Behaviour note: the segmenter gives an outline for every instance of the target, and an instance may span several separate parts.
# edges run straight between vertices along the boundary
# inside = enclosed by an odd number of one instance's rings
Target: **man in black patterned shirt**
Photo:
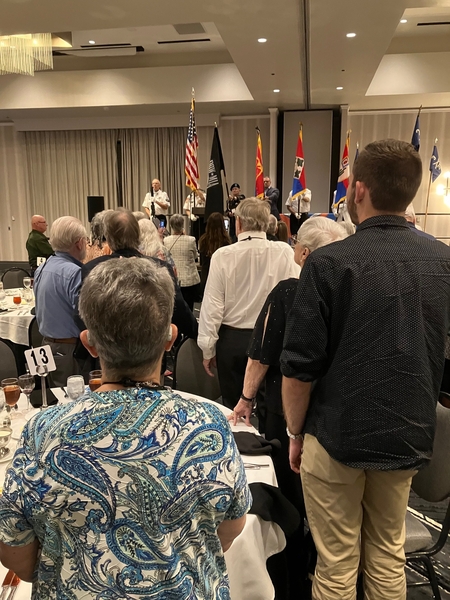
[[[417,236],[409,228],[404,218],[405,209],[414,198],[422,178],[421,159],[410,144],[393,140],[370,143],[357,159],[347,199],[349,214],[358,227],[355,236],[315,251],[307,260],[301,274],[294,304],[288,319],[281,362],[283,375],[283,402],[290,438],[290,461],[292,470],[301,472],[308,520],[319,553],[313,588],[314,600],[354,599],[358,567],[362,564],[367,597],[371,600],[404,600],[406,596],[404,541],[404,524],[411,478],[432,457],[436,406],[443,369],[445,341],[450,322],[450,248],[440,242]]]

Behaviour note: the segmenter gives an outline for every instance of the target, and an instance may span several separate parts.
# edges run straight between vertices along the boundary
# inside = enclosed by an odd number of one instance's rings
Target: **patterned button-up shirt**
[[[281,360],[283,375],[305,381],[316,381],[307,416],[305,432],[312,434],[335,460],[354,468],[388,470],[417,468],[431,458],[435,428],[436,405],[443,371],[445,344],[450,321],[450,248],[442,243],[419,236],[412,232],[402,216],[377,216],[366,220],[359,226],[355,235],[317,250],[308,257],[301,274],[293,307],[289,315]]]

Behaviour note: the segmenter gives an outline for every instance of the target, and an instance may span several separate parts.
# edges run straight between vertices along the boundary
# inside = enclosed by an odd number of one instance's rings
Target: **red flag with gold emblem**
[[[262,144],[261,140],[261,136],[259,128],[256,128],[257,134],[257,139],[256,162],[256,170],[255,191],[255,195],[257,198],[264,199],[263,169]]]

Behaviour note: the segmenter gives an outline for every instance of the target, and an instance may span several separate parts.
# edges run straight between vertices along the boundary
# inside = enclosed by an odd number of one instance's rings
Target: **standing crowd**
[[[96,360],[102,367],[102,386],[71,404],[53,407],[35,417],[25,428],[0,499],[0,560],[24,579],[35,582],[38,597],[191,598],[214,600],[230,598],[223,554],[243,528],[252,501],[239,453],[227,422],[217,407],[187,399],[162,386],[163,357],[181,334],[197,339],[208,377],[217,369],[223,404],[232,410],[229,421],[248,423],[256,411],[261,433],[282,443],[274,462],[280,489],[303,517],[297,530],[286,542],[288,599],[354,600],[360,572],[368,600],[405,600],[405,517],[412,477],[431,460],[450,322],[450,248],[417,229],[412,204],[422,179],[422,159],[411,145],[394,139],[371,143],[359,154],[348,189],[347,210],[357,230],[323,217],[309,218],[311,191],[287,200],[292,238],[279,226],[278,191],[265,176],[265,199],[244,198],[238,184],[233,184],[225,214],[213,213],[196,239],[185,234],[183,215],[171,215],[166,233],[170,200],[156,179],[144,202],[145,215],[123,209],[104,211],[93,220],[90,241],[80,220],[67,216],[54,221],[48,242],[45,219],[35,216],[27,245],[34,276],[38,328],[54,352],[57,370],[50,374],[53,386],[64,386],[68,375],[85,374]],[[311,592],[308,587],[306,521],[317,553]],[[196,221],[205,196],[201,190],[183,206],[191,221]],[[198,324],[192,308],[202,298]]]

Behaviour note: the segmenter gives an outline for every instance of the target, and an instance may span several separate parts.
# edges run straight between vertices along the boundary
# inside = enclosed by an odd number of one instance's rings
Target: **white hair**
[[[239,217],[242,231],[257,231],[268,232],[270,209],[268,203],[265,201],[252,197],[244,200],[240,203],[236,209],[236,216]]]
[[[133,214],[138,222],[143,219],[148,219],[147,215],[144,213],[140,211],[133,211]]]
[[[267,233],[271,235],[275,235],[276,231],[277,231],[278,223],[277,219],[275,215],[270,214],[269,217],[269,223],[267,231]]]
[[[407,207],[405,211],[405,219],[410,222],[415,223],[416,221],[416,216],[414,208],[412,203],[410,203]]]
[[[303,223],[297,234],[297,240],[303,247],[307,248],[312,252],[317,249],[333,242],[345,239],[348,235],[344,228],[338,223],[326,217],[312,217]]]
[[[143,254],[147,256],[155,256],[160,250],[164,251],[165,248],[161,242],[157,228],[151,220],[147,219],[142,219],[139,221],[140,235],[140,248]]]
[[[63,216],[54,221],[51,228],[50,244],[55,251],[66,252],[70,252],[76,242],[83,238],[87,238],[87,233],[85,228],[79,219],[71,216]]]

